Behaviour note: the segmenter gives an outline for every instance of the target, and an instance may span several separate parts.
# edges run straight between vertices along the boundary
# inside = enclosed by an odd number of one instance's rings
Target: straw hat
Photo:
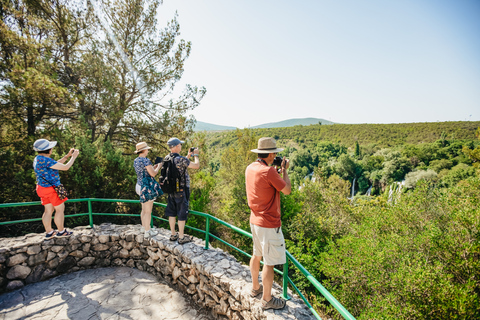
[[[136,149],[135,153],[138,153],[144,150],[151,149],[153,148],[149,146],[148,146],[146,142],[140,142],[136,144]]]
[[[283,151],[284,149],[276,147],[276,140],[270,137],[263,137],[258,140],[258,148],[256,149],[251,150],[251,152],[258,153],[275,153]]]

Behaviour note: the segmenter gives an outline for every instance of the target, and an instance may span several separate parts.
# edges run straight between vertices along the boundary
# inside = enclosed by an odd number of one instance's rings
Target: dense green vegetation
[[[455,122],[399,124],[315,125],[268,129],[249,129],[227,132],[191,134],[193,121],[184,114],[198,104],[206,90],[188,87],[184,95],[173,101],[146,103],[123,60],[95,18],[91,7],[80,9],[69,6],[69,1],[8,1],[2,4],[0,31],[0,203],[36,201],[32,143],[40,137],[59,141],[53,156],[57,159],[73,147],[80,149],[80,155],[70,171],[60,173],[72,199],[89,197],[135,199],[134,144],[144,139],[154,146],[152,158],[166,155],[165,141],[172,135],[188,139],[185,147],[198,146],[201,150],[201,170],[192,171],[191,209],[210,213],[245,230],[249,229],[249,210],[246,199],[244,174],[246,166],[256,159],[252,150],[261,136],[273,136],[285,150],[282,154],[291,160],[290,174],[294,187],[291,195],[282,197],[282,221],[288,249],[357,319],[474,319],[480,317],[479,293],[480,219],[480,122]],[[176,18],[161,32],[157,31],[154,12],[161,2],[151,0],[132,2],[119,1],[107,8],[115,19],[114,30],[138,73],[148,80],[144,84],[147,95],[167,96],[183,72],[183,65],[190,52],[190,43],[176,39],[180,30]],[[336,319],[341,318],[294,268],[289,274],[321,313]],[[0,221],[6,221],[41,217],[41,206],[0,210]],[[213,232],[245,251],[251,252],[251,242],[218,225],[214,225]],[[0,228],[2,237],[43,231],[41,223],[25,223]],[[95,212],[140,213],[140,205],[96,204]],[[139,223],[139,218],[96,217],[94,222]],[[86,204],[67,204],[67,213],[86,212]],[[67,226],[86,225],[87,219],[80,218],[67,220]],[[201,228],[205,224],[201,219],[191,218],[188,223]],[[124,30],[135,30],[137,36],[130,35]],[[148,55],[157,58],[143,60]]]

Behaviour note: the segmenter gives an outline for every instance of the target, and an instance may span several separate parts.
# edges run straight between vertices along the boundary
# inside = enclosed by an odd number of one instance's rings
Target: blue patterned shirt
[[[61,184],[58,170],[52,169],[50,168],[58,162],[53,159],[49,158],[42,155],[37,155],[34,160],[33,165],[36,176],[37,184],[43,187],[57,186]]]
[[[148,158],[144,157],[137,157],[134,161],[134,168],[136,172],[137,176],[137,184],[141,186],[142,184],[142,180],[148,173],[146,167],[146,166],[151,165],[152,165],[151,161]]]

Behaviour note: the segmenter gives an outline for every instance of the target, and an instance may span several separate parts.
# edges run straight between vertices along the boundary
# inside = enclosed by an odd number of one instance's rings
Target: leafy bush
[[[414,188],[419,180],[423,180],[428,181],[433,180],[437,177],[437,173],[434,171],[429,169],[427,170],[420,170],[408,173],[405,177],[405,186],[408,188]]]
[[[321,253],[316,265],[327,280],[325,284],[330,292],[358,319],[474,319],[480,316],[479,302],[480,248],[478,225],[480,218],[480,178],[472,178],[449,190],[432,188],[427,182],[420,182],[414,191],[403,195],[394,206],[378,205],[371,201],[354,208],[358,216],[363,216],[361,223],[355,224],[349,234],[336,241],[330,241],[330,251]]]

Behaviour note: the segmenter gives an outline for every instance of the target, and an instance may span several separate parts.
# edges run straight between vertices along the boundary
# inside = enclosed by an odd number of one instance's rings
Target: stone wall
[[[92,229],[84,227],[75,228],[72,236],[68,238],[56,238],[49,240],[43,240],[44,234],[32,234],[15,238],[0,238],[0,293],[21,288],[27,284],[45,280],[58,275],[85,269],[112,266],[127,266],[151,273],[166,280],[179,290],[191,296],[194,302],[209,309],[215,318],[227,319],[314,319],[313,315],[301,300],[294,296],[283,310],[269,310],[263,311],[259,300],[250,297],[251,279],[248,267],[240,264],[233,256],[216,248],[204,250],[204,241],[196,238],[194,242],[183,245],[169,241],[169,231],[161,229],[159,235],[151,239],[144,239],[139,225],[129,225],[123,226],[108,224],[103,224]],[[281,288],[275,284],[276,295],[281,295]]]

